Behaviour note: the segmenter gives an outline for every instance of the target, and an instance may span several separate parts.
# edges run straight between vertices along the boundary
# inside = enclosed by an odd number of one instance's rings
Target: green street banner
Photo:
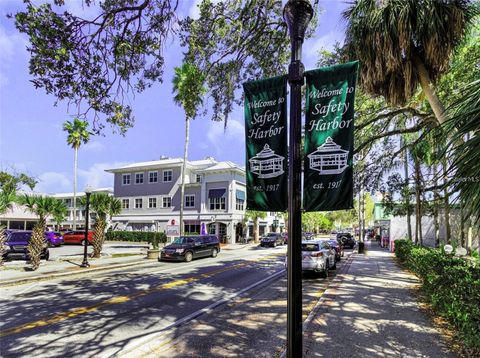
[[[247,209],[263,211],[285,211],[287,207],[287,119],[286,95],[287,76],[280,76],[266,79],[244,83],[245,106],[246,166]]]
[[[304,181],[303,204],[305,211],[327,211],[347,209],[353,208],[353,158],[354,118],[354,99],[358,66],[358,61],[327,67],[305,72],[306,80],[306,114],[305,137]]]

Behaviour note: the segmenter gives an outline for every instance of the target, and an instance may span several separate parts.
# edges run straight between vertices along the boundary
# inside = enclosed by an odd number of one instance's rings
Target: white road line
[[[163,328],[159,331],[137,339],[128,344],[122,349],[120,351],[103,357],[116,357],[129,358],[140,357],[149,352],[154,348],[170,340],[167,331],[173,328],[178,327],[204,314],[212,312],[217,307],[229,302],[234,298],[260,285],[285,273],[285,268],[269,276],[242,289],[241,290],[226,296],[226,297],[184,317],[183,318],[172,323]],[[154,340],[160,338],[160,340],[153,342]]]

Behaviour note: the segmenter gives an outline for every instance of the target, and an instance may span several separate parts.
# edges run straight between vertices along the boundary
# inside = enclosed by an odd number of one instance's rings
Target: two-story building
[[[76,214],[76,229],[83,229],[85,225],[85,207],[81,205],[81,201],[85,194],[85,193],[81,191],[76,193],[76,208],[73,207],[73,193],[65,193],[49,194],[27,191],[21,191],[17,194],[21,195],[25,194],[30,195],[40,195],[53,197],[62,201],[67,205],[67,214],[64,221],[60,222],[60,228],[65,229],[73,229],[73,218]],[[32,230],[38,220],[38,216],[30,212],[25,206],[14,203],[11,209],[0,215],[0,225],[8,229]],[[97,188],[92,190],[92,193],[96,193],[103,192],[113,196],[113,190],[110,188]],[[56,228],[58,224],[51,216],[47,216],[47,226]],[[95,214],[91,207],[90,212],[89,228],[93,228]]]
[[[188,161],[186,165],[185,178],[184,213],[184,233],[197,233],[206,232],[219,235],[223,242],[237,242],[243,235],[246,193],[244,169],[234,163],[228,161],[218,162],[210,156],[203,160]],[[167,227],[178,225],[180,221],[181,173],[183,158],[163,158],[155,161],[135,163],[120,167],[106,170],[114,175],[114,195],[122,201],[122,213],[113,218],[115,230],[167,231]]]

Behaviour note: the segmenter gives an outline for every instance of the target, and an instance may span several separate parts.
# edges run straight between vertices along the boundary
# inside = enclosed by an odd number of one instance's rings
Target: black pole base
[[[365,252],[365,243],[363,242],[359,242],[358,245],[358,253],[360,254],[364,254]]]
[[[89,266],[91,265],[87,262],[83,262],[80,266],[80,267],[85,268],[91,267]]]

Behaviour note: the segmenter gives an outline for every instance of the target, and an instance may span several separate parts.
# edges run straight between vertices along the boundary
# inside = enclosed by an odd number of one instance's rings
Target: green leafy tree
[[[445,119],[444,109],[433,89],[433,85],[441,74],[446,71],[452,51],[460,42],[477,10],[468,0],[451,2],[447,1],[425,0],[420,3],[414,0],[399,1],[385,0],[357,0],[345,11],[344,16],[348,22],[346,33],[345,50],[349,57],[360,60],[362,67],[360,74],[362,87],[370,94],[384,96],[388,102],[394,105],[403,105],[414,95],[419,83],[439,123],[443,123]]]
[[[13,15],[17,29],[28,36],[30,57],[29,68],[34,86],[54,95],[57,100],[75,104],[81,117],[92,110],[95,117],[93,132],[100,132],[107,122],[124,134],[134,123],[133,111],[129,103],[129,94],[142,91],[163,80],[165,63],[164,50],[174,36],[179,36],[181,45],[187,47],[185,62],[194,63],[208,78],[206,82],[211,91],[213,120],[223,120],[232,110],[232,104],[240,99],[234,91],[247,79],[254,79],[283,72],[289,59],[289,44],[286,25],[282,17],[282,3],[277,0],[252,0],[248,1],[228,0],[217,2],[204,0],[199,4],[200,18],[195,20],[178,16],[178,0],[126,0],[97,2],[89,0],[83,2],[84,7],[97,6],[99,15],[92,18],[83,18],[65,10],[65,0],[54,0],[54,5],[25,0],[25,9]],[[311,30],[315,27],[312,21]]]
[[[88,126],[88,122],[81,120],[77,118],[74,118],[73,122],[68,121],[64,122],[63,126],[63,130],[67,132],[67,142],[74,150],[74,184],[73,207],[76,212],[76,199],[77,179],[78,157],[78,149],[80,148],[81,144],[85,144],[89,141],[91,133],[87,130]],[[76,230],[76,213],[74,213],[73,218],[73,229]]]
[[[37,182],[35,179],[23,173],[16,173],[12,174],[5,171],[0,171],[0,215],[5,213],[12,208],[13,204],[17,201],[17,190],[23,185],[25,185],[32,189],[34,188]],[[4,246],[6,238],[5,233],[5,227],[0,224],[0,267],[3,266],[3,262]]]
[[[208,91],[204,86],[204,76],[195,65],[189,63],[185,63],[180,67],[175,67],[175,75],[173,79],[173,90],[175,103],[183,108],[185,112],[186,130],[185,135],[183,163],[181,173],[181,186],[180,221],[180,234],[182,237],[184,230],[183,218],[184,206],[185,175],[188,156],[189,136],[190,120],[195,119],[198,113],[199,108],[203,102],[203,95]]]
[[[107,220],[113,216],[118,215],[121,211],[121,203],[119,199],[105,193],[100,192],[91,194],[90,201],[90,206],[96,214],[95,225],[92,244],[93,244],[93,250],[92,257],[99,258],[102,250],[105,237],[105,233],[107,226]],[[85,198],[82,198],[82,204],[85,205]]]
[[[263,211],[247,210],[246,209],[245,217],[247,220],[250,219],[253,221],[253,234],[254,242],[259,242],[259,220],[262,219],[266,218],[267,213]]]
[[[19,198],[19,203],[25,206],[26,209],[37,216],[38,220],[33,229],[31,238],[27,248],[31,266],[34,271],[39,267],[41,254],[46,245],[45,237],[46,223],[47,217],[53,214],[59,200],[51,197],[30,195],[25,194]]]

